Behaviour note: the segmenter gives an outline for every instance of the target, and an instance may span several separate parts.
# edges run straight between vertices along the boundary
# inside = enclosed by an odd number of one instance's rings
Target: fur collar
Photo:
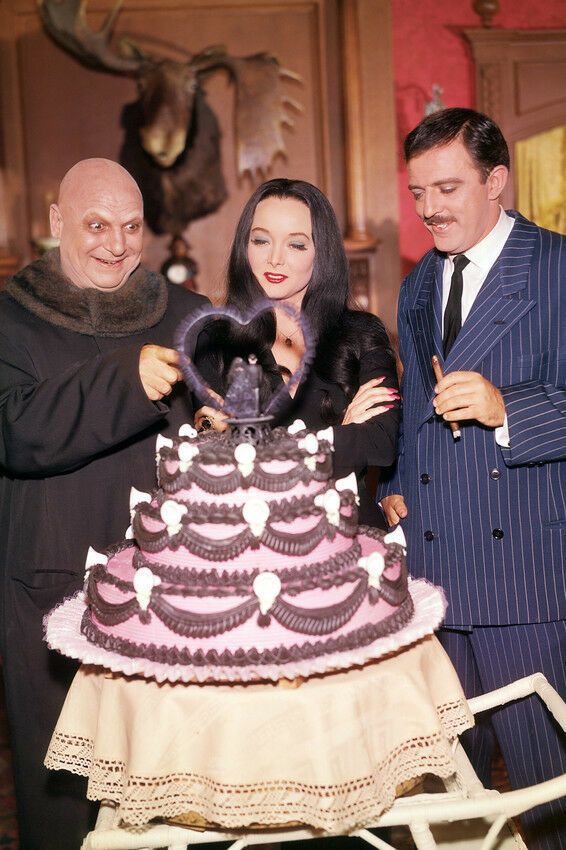
[[[61,271],[59,250],[52,250],[20,271],[8,281],[7,290],[11,296],[29,311],[50,323],[81,334],[104,337],[121,337],[139,333],[155,325],[163,318],[167,305],[167,284],[161,276],[139,266],[118,291],[108,293],[92,288],[82,289],[75,286]]]

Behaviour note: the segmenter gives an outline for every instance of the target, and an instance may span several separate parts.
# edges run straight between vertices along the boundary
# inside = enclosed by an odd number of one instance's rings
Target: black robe
[[[0,640],[12,743],[23,850],[77,848],[88,824],[77,805],[55,788],[57,775],[49,776],[42,762],[75,665],[47,650],[42,640],[42,619],[54,604],[82,587],[86,554],[90,545],[99,551],[122,538],[129,523],[129,492],[132,485],[148,492],[156,486],[155,435],[176,433],[182,423],[193,420],[190,394],[181,383],[164,402],[150,402],[143,389],[138,370],[140,350],[148,342],[172,348],[175,329],[189,312],[206,302],[205,297],[165,283],[162,277],[140,267],[115,294],[74,287],[60,272],[58,252],[52,252],[15,275],[0,296],[0,563],[3,586],[0,617]]]

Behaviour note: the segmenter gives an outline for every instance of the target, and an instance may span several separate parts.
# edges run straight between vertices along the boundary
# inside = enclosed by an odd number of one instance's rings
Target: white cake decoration
[[[135,510],[138,505],[144,502],[149,503],[151,502],[151,494],[138,490],[132,486],[130,490],[129,503],[130,515],[130,519],[132,523],[135,514]],[[134,535],[132,526],[130,523],[125,533],[125,539],[134,539]]]
[[[133,579],[133,584],[138,603],[142,611],[146,611],[149,605],[151,598],[151,592],[156,585],[160,584],[161,580],[158,576],[154,575],[152,571],[147,567],[142,567],[137,569]]]
[[[356,476],[354,471],[347,476],[343,478],[335,480],[335,487],[338,492],[341,492],[349,490],[356,494],[358,493],[358,484]]]
[[[198,437],[198,433],[194,427],[187,423],[181,425],[178,432],[180,437],[187,437],[191,439],[195,439]]]
[[[395,543],[399,545],[404,549],[406,549],[406,541],[405,536],[403,530],[399,524],[394,531],[390,532],[383,538],[385,543],[388,545],[392,543]]]
[[[328,489],[324,494],[320,494],[315,497],[315,505],[324,507],[328,522],[334,526],[338,526],[340,521],[340,509],[341,503],[340,496],[336,489]]]
[[[253,445],[249,443],[239,443],[234,450],[234,456],[240,472],[244,477],[248,477],[252,473],[256,456],[256,451]]]
[[[281,582],[278,576],[271,572],[265,571],[257,575],[252,583],[253,590],[259,601],[261,613],[265,615],[273,605],[281,590]]]
[[[108,562],[108,557],[105,555],[96,551],[93,547],[89,547],[85,562],[85,585],[84,583],[85,591],[87,585],[90,573],[92,567],[98,564],[106,565]]]
[[[318,452],[319,448],[319,441],[314,433],[310,433],[305,437],[298,441],[298,447],[307,451],[310,455],[314,455]]]
[[[317,431],[316,436],[319,441],[325,441],[329,443],[333,448],[334,444],[334,431],[333,427],[329,427],[322,430]]]
[[[264,530],[270,512],[269,505],[264,500],[257,498],[250,498],[243,507],[242,514],[244,519],[248,524],[252,533],[256,537],[260,537]]]
[[[288,426],[287,431],[289,434],[293,435],[307,429],[306,426],[302,419],[295,419],[292,424]]]
[[[379,588],[381,577],[385,569],[385,561],[383,555],[379,552],[375,551],[366,556],[362,557],[358,559],[358,565],[368,572],[369,579],[368,583],[370,587]]]
[[[143,503],[151,503],[151,494],[137,489],[135,487],[131,487],[129,500],[130,516],[133,517],[134,512],[137,505]]]
[[[178,449],[179,467],[180,472],[186,472],[191,465],[194,457],[199,454],[199,450],[197,446],[185,442],[180,444]]]
[[[187,510],[186,506],[180,504],[172,500],[165,500],[161,506],[160,514],[167,527],[168,534],[172,536],[178,533],[181,529],[181,523],[182,517],[186,514]]]

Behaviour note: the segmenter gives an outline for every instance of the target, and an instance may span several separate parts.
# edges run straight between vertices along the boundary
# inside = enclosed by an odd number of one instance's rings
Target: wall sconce
[[[445,105],[442,100],[441,96],[443,93],[443,88],[438,84],[434,83],[431,88],[432,94],[431,99],[424,104],[424,115],[425,117],[445,108]]]

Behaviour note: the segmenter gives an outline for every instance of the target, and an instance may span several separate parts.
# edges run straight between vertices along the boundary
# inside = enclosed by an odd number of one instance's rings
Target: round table
[[[307,679],[294,689],[273,683],[233,684],[164,683],[107,672],[99,667],[82,665],[72,684],[45,759],[46,766],[88,776],[88,798],[116,801],[122,821],[137,826],[155,818],[179,818],[181,822],[202,826],[212,824],[227,828],[263,825],[305,824],[327,832],[344,833],[375,820],[392,804],[400,789],[427,772],[445,778],[455,772],[451,741],[474,722],[455,672],[438,640],[431,635],[404,649],[365,666]]]

